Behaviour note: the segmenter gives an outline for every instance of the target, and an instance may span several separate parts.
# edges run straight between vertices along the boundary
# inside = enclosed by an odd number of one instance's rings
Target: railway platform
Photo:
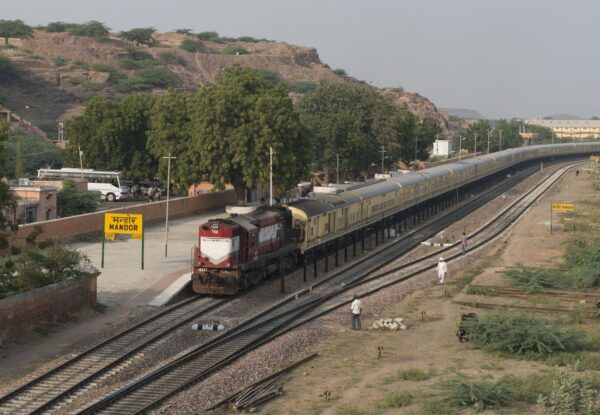
[[[111,308],[125,309],[147,304],[177,281],[181,284],[183,274],[190,273],[191,250],[198,242],[198,226],[209,219],[229,216],[224,210],[210,211],[205,214],[170,220],[169,228],[168,255],[165,259],[165,230],[164,223],[148,226],[145,232],[145,260],[143,271],[141,267],[141,241],[130,239],[106,241],[104,268],[101,268],[101,242],[72,244],[72,247],[89,256],[93,265],[101,271],[97,285],[99,302]]]

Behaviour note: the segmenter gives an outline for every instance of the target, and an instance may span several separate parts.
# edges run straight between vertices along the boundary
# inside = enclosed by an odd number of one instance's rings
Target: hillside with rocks
[[[68,32],[57,33],[35,30],[32,37],[24,39],[10,39],[7,46],[0,46],[0,55],[9,58],[15,68],[15,73],[0,80],[0,104],[51,132],[57,122],[80,112],[86,99],[95,96],[114,98],[139,91],[144,92],[160,93],[168,88],[193,89],[201,85],[214,82],[224,68],[236,64],[258,70],[268,79],[282,81],[288,85],[292,96],[297,97],[322,81],[331,82],[357,81],[321,62],[316,49],[251,38],[200,40],[195,35],[176,33],[155,33],[153,46],[136,46],[112,34],[106,39],[72,35]],[[417,94],[384,90],[399,105],[406,104],[417,116],[438,118],[445,131],[448,123],[432,102]]]

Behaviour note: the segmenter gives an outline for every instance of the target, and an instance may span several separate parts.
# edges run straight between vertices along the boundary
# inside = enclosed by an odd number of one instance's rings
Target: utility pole
[[[170,170],[171,160],[177,157],[172,157],[170,151],[167,157],[162,157],[168,160],[168,165],[167,184],[166,182],[167,188],[166,213],[165,222],[165,228],[166,232],[165,237],[165,258],[168,254],[168,237],[169,229],[168,225],[169,217],[169,210],[170,188]]]
[[[499,151],[503,150],[502,149],[502,131],[504,130],[500,129],[499,132]]]
[[[339,184],[339,154],[336,153],[336,183]]]
[[[487,154],[491,153],[490,152],[490,140],[491,130],[488,130],[487,133]]]
[[[81,179],[83,179],[83,175],[82,158],[83,152],[82,152],[79,144],[78,143],[78,148],[80,163],[80,171]]]
[[[270,206],[273,206],[273,158],[274,152],[272,147],[269,147],[270,167],[269,166],[270,172],[270,189],[269,195],[270,199],[269,202]]]
[[[459,144],[458,157],[459,161],[461,160],[462,144],[462,135],[459,135]]]
[[[380,148],[380,151],[382,155],[381,163],[382,165],[382,174],[384,174],[384,163],[385,155],[386,149],[385,151],[385,146],[382,144]]]
[[[555,134],[552,130],[551,135],[551,139],[552,139],[551,143],[554,144],[554,140]]]
[[[476,156],[477,152],[477,133],[475,133],[474,136],[474,157]]]

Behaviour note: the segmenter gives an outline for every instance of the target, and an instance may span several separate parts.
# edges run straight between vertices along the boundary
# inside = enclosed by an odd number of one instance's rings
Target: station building
[[[556,138],[575,139],[600,139],[600,120],[558,120],[535,118],[524,120],[525,124],[544,127],[549,129],[554,133]]]

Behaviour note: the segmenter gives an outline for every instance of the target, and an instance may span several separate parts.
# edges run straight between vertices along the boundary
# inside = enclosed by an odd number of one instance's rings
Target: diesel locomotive
[[[299,256],[310,250],[430,199],[525,162],[537,159],[600,152],[600,142],[570,144],[541,145],[510,149],[405,174],[353,187],[335,194],[317,194],[290,203],[283,207],[259,208],[253,212],[224,219],[211,220],[199,226],[199,244],[194,250],[192,277],[194,291],[207,294],[234,294],[260,281],[278,270],[282,261]]]

